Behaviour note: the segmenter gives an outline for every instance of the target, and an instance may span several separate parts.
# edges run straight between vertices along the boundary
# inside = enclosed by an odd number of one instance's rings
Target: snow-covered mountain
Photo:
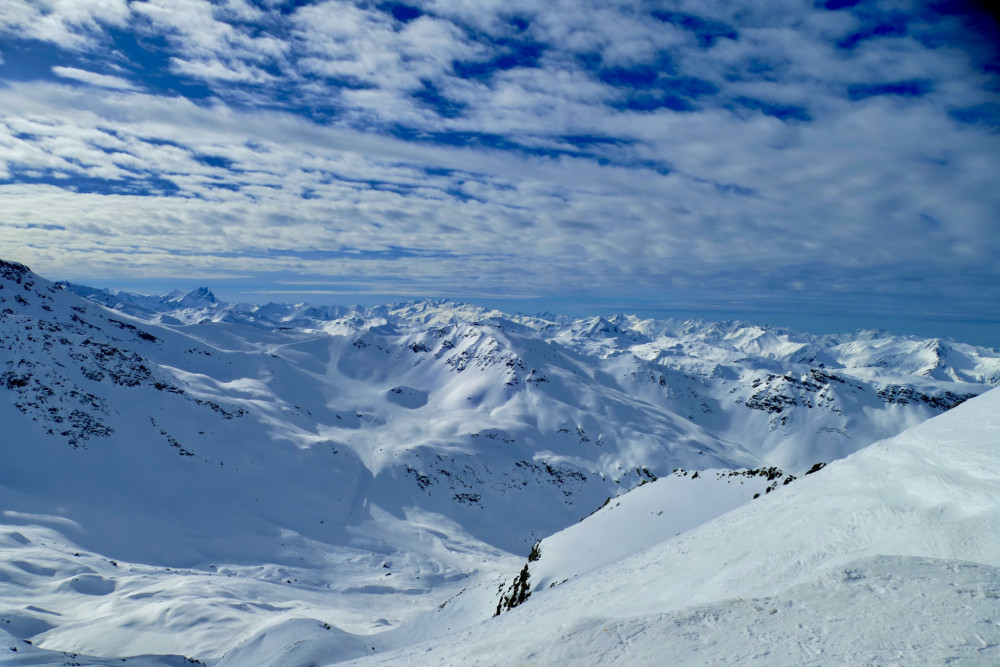
[[[265,329],[322,332],[335,337],[381,337],[384,347],[407,346],[416,353],[429,352],[452,370],[465,370],[463,355],[492,356],[510,366],[502,382],[517,394],[528,393],[590,412],[589,405],[623,401],[668,411],[710,432],[698,435],[706,445],[715,438],[726,443],[702,448],[723,452],[719,464],[769,464],[803,472],[816,461],[837,459],[872,441],[892,435],[989,387],[1000,385],[1000,352],[944,339],[924,339],[872,331],[818,336],[739,322],[644,320],[633,316],[597,317],[573,320],[556,316],[511,315],[470,305],[434,300],[365,308],[276,304],[258,305],[220,303],[207,288],[154,297],[63,284],[69,290],[124,313],[133,314],[149,322],[198,324],[225,323]],[[483,336],[483,345],[455,350],[456,341]],[[612,392],[617,400],[607,401],[600,393]],[[395,362],[383,375],[400,372]],[[733,446],[750,450],[742,459]],[[605,426],[590,419],[590,430]]]
[[[995,390],[891,439],[879,443],[676,537],[670,509],[688,508],[677,494],[680,478],[661,479],[631,492],[582,522],[540,542],[538,559],[527,564],[532,595],[527,602],[488,623],[479,623],[430,641],[348,663],[353,665],[571,664],[630,665],[695,664],[998,664],[1000,657],[1000,393]],[[703,498],[718,498],[713,486],[732,486],[733,478],[708,474]],[[242,655],[263,664],[279,664],[247,643]],[[321,654],[318,637],[310,647]],[[332,642],[326,654],[337,654]]]
[[[225,304],[206,289],[153,297],[48,282],[17,263],[0,262],[0,453],[0,629],[34,651],[66,651],[108,658],[158,654],[150,664],[172,664],[171,654],[214,662],[243,639],[284,651],[283,641],[302,631],[341,638],[344,658],[400,645],[490,616],[537,539],[545,538],[539,568],[555,562],[544,547],[550,537],[631,488],[621,505],[661,487],[701,508],[660,521],[665,531],[685,531],[787,480],[930,418],[1000,383],[1000,353],[959,343],[873,333],[818,337],[742,323],[510,315],[452,302],[427,301],[368,308]],[[551,580],[586,574],[585,562],[572,571],[553,565]]]

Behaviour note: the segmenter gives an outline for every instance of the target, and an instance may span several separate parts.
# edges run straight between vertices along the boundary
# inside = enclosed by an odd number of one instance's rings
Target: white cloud
[[[679,3],[680,10],[736,27],[740,39],[721,38],[705,49],[690,29],[644,18],[631,4],[436,1],[423,6],[427,13],[405,24],[369,5],[334,0],[298,8],[291,16],[236,0],[227,3],[133,1],[133,28],[167,40],[172,74],[204,82],[215,96],[201,102],[131,90],[128,80],[72,67],[53,67],[53,74],[110,89],[104,93],[55,83],[10,82],[0,90],[0,176],[13,182],[0,186],[0,254],[57,276],[109,273],[300,273],[330,278],[340,275],[409,293],[462,289],[470,296],[493,294],[676,294],[688,299],[783,299],[789,282],[843,304],[877,293],[903,300],[931,290],[965,304],[999,298],[996,174],[1000,171],[1000,137],[983,127],[957,124],[946,115],[950,106],[981,103],[987,78],[960,48],[929,49],[911,36],[874,39],[846,52],[834,43],[860,27],[849,12],[819,12],[799,2],[735,7],[727,3]],[[693,100],[693,112],[620,108],[628,92],[602,80],[580,57],[597,54],[605,67],[630,67],[665,57],[680,75],[703,79],[719,90]],[[89,15],[14,2],[0,9],[8,27],[46,16],[52,40],[82,49],[105,26],[128,16],[90,6]],[[484,63],[515,51],[518,42],[540,44],[532,67],[505,67],[473,80],[456,77],[453,62]],[[923,97],[878,96],[853,102],[844,94],[850,84],[931,79],[933,90]],[[812,122],[782,122],[767,105],[802,106]],[[456,105],[457,113],[438,115],[433,96],[413,98],[427,84]],[[447,131],[473,138],[466,147],[437,144],[429,138]],[[476,145],[480,134],[498,136],[523,150]],[[315,120],[278,109],[286,104],[317,109]],[[401,140],[383,132],[386,127],[402,127],[418,139]],[[327,252],[324,260],[302,259],[307,251]],[[980,290],[969,295],[970,276],[978,276]]]
[[[273,78],[262,71],[260,66],[282,61],[289,48],[287,43],[263,31],[245,25],[240,22],[262,18],[264,13],[240,0],[233,0],[220,5],[204,0],[147,0],[133,2],[130,7],[142,30],[153,35],[164,36],[174,44],[178,54],[170,60],[177,74],[218,82],[261,82]]]
[[[429,17],[422,17],[401,27],[386,13],[374,10],[366,10],[347,2],[333,0],[300,8],[293,17],[297,47],[305,57],[298,64],[305,72],[333,78],[344,78],[384,90],[409,92],[422,88],[421,80],[437,81],[450,72],[452,60],[473,58],[483,53],[482,47],[467,40],[464,34],[452,23]]]
[[[75,68],[69,67],[56,66],[52,68],[52,72],[60,77],[76,80],[96,86],[110,89],[123,90],[131,90],[135,88],[132,83],[123,78],[109,75],[105,75]]]
[[[790,130],[777,119],[759,118],[735,123],[723,112],[648,119],[662,150],[678,163],[680,172],[670,175],[597,165],[587,160],[518,157],[493,151],[424,146],[310,124],[292,116],[199,107],[183,101],[130,93],[113,101],[89,99],[65,88],[37,85],[0,92],[0,105],[25,117],[46,117],[45,124],[14,123],[10,134],[35,137],[1,149],[8,164],[113,179],[130,179],[139,165],[179,186],[181,197],[78,194],[46,185],[5,185],[2,256],[25,259],[58,274],[70,270],[194,273],[208,271],[296,271],[329,277],[341,274],[440,293],[441,284],[463,284],[471,293],[534,291],[576,292],[600,279],[601,290],[679,289],[690,295],[711,289],[738,295],[773,293],[775,277],[791,271],[811,289],[869,289],[876,293],[894,284],[867,285],[867,276],[891,274],[902,261],[906,275],[956,276],[955,258],[985,270],[999,248],[984,233],[993,224],[980,163],[997,147],[972,134],[962,139],[930,112],[901,121],[871,107],[831,127],[794,129],[799,136],[782,149],[767,147]],[[394,247],[438,250],[446,255],[434,258],[301,260],[291,257],[258,258],[266,249],[387,251]],[[913,170],[913,158],[946,150],[959,163]],[[717,189],[705,177],[755,188],[759,199]],[[931,211],[942,226],[934,234],[921,229],[918,216]],[[199,161],[199,154],[230,159],[237,173]],[[906,139],[915,132],[930,135],[927,145],[916,150]],[[420,167],[424,165],[461,171],[429,177]],[[117,121],[113,135],[99,129],[113,112]],[[130,252],[127,268],[108,247]],[[963,198],[976,203],[956,208],[952,188]],[[27,227],[43,223],[66,228],[62,232]],[[211,187],[214,182],[238,185],[238,192]],[[857,267],[858,277],[839,275],[844,267]]]
[[[274,81],[275,77],[264,72],[258,68],[238,61],[228,64],[216,59],[208,59],[196,61],[190,61],[179,58],[170,58],[172,70],[180,74],[203,80],[219,82],[262,83]]]
[[[129,18],[128,0],[4,0],[0,5],[0,32],[20,38],[26,37],[54,43],[68,49],[84,49],[95,45],[95,36],[101,32],[104,26],[124,26]]]

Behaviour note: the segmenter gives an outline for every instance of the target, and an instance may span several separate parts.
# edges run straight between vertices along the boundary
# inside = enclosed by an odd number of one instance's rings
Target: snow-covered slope
[[[519,573],[497,591],[496,614],[521,604],[531,596],[626,557],[704,523],[797,479],[774,467],[754,470],[709,470],[697,471],[675,470],[672,475],[640,486],[615,498],[609,498],[605,505],[580,522],[536,543]],[[812,472],[822,468],[820,463]]]
[[[501,617],[435,640],[350,664],[733,664],[996,664],[1000,659],[1000,398],[1000,391],[992,391],[898,436],[876,444],[695,529],[539,593]],[[608,549],[600,514],[584,521],[572,536],[552,537],[554,547]],[[648,499],[636,497],[620,506],[616,522],[628,524],[633,532],[655,530],[656,519],[648,516]],[[631,493],[671,496],[671,480],[660,480]],[[577,563],[570,552],[562,553],[569,567]]]
[[[497,605],[495,589],[517,572],[534,542],[573,524],[622,492],[681,468],[697,471],[779,466],[794,475],[915,424],[989,388],[998,353],[940,340],[938,372],[892,363],[913,355],[875,353],[863,342],[886,337],[817,338],[741,324],[513,316],[448,302],[419,302],[370,308],[222,304],[207,290],[150,297],[53,284],[17,264],[0,262],[0,564],[0,626],[38,648],[117,657],[169,653],[212,661],[239,642],[305,618],[381,650],[474,622]],[[719,505],[718,512],[747,497],[742,493]],[[710,517],[691,514],[683,529]],[[891,338],[902,351],[910,339]]]

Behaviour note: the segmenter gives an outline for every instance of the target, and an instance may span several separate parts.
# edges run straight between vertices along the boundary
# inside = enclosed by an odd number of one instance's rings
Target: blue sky
[[[1000,346],[1000,36],[995,19],[978,3],[874,1],[667,2],[444,0],[401,2],[197,0],[4,0],[0,13],[0,257],[20,261],[49,278],[157,292],[206,284],[227,300],[362,303],[423,297],[454,298],[525,311],[601,312],[614,311],[749,318],[820,330],[883,326]]]

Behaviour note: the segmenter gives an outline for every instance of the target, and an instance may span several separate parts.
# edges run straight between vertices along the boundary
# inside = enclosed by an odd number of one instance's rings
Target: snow
[[[500,624],[490,628],[491,638],[499,636],[507,642],[484,641],[482,636],[448,637],[433,647],[348,663],[356,665],[385,664],[470,665],[528,664],[547,665],[781,665],[940,664],[993,665],[1000,659],[1000,632],[996,620],[997,598],[1000,593],[1000,569],[986,565],[904,557],[882,557],[855,561],[847,568],[827,571],[777,594],[752,598],[733,598],[668,612],[630,615],[576,614],[570,600],[563,601],[570,613],[560,623],[535,617],[536,626],[518,626],[515,632]],[[461,642],[456,648],[447,648],[451,642]]]
[[[786,508],[778,526],[730,527],[745,545],[782,539],[802,550],[765,558],[734,552],[726,536],[700,557],[712,577],[680,571],[684,554],[656,555],[732,518],[798,495],[838,466],[802,478],[813,463],[838,459],[936,415],[962,415],[971,429],[993,422],[971,409],[992,395],[943,411],[999,382],[997,352],[944,340],[931,342],[885,334],[825,338],[739,323],[513,316],[444,301],[352,308],[220,303],[207,290],[153,297],[54,285],[17,265],[0,262],[0,513],[0,633],[24,664],[63,664],[66,650],[98,665],[124,657],[131,664],[181,665],[185,657],[229,664],[302,664],[396,651],[448,633],[507,627],[530,609],[606,580],[642,589],[625,608],[615,608],[613,585],[601,599],[565,598],[604,619],[677,614],[693,605],[730,605],[717,591],[743,590],[744,600],[785,595],[782,582],[820,593],[828,580],[809,579],[829,562],[882,556],[976,560],[997,546],[971,534],[940,533],[938,523],[961,526],[992,511],[986,488],[995,485],[995,459],[967,448],[960,427],[932,434],[954,452],[957,469],[939,468],[930,453],[883,460],[892,477],[837,478],[824,505],[806,493],[813,519]],[[498,590],[519,572],[532,545],[543,539],[530,601],[493,621]],[[815,524],[851,506],[872,535],[837,528],[810,547],[795,536],[815,533]],[[752,500],[770,480],[728,477],[730,470],[774,466],[801,478]],[[662,599],[638,581],[649,566],[679,580],[659,587]],[[908,544],[921,534],[924,549],[883,549],[884,539]],[[987,476],[966,481],[959,470]]]
[[[763,474],[726,470],[678,471],[671,475],[640,486],[625,494],[609,500],[604,506],[582,521],[540,541],[537,546],[541,558],[530,564],[530,591],[534,594],[640,551],[715,518],[769,491],[769,484],[780,485],[786,477],[779,474],[774,482]]]
[[[211,562],[194,567],[170,567],[115,560],[82,548],[59,531],[30,524],[9,523],[0,530],[0,627],[16,637],[32,640],[34,647],[99,656],[133,656],[145,654],[169,654],[218,659],[242,638],[306,617],[315,627],[326,623],[340,635],[363,636],[397,627],[459,592],[470,580],[497,579],[516,559],[462,536],[457,526],[439,523],[438,517],[413,515],[404,522],[373,509],[373,518],[357,525],[358,545],[352,548],[304,544],[302,539],[288,534],[297,565],[263,562],[254,566]]]
[[[496,619],[429,642],[348,664],[630,664],[821,664],[937,663],[994,664],[1000,657],[1000,393],[992,391],[896,437],[874,445],[697,528],[539,594]],[[604,536],[595,529],[590,542],[603,544]],[[649,519],[631,525],[638,532]]]

